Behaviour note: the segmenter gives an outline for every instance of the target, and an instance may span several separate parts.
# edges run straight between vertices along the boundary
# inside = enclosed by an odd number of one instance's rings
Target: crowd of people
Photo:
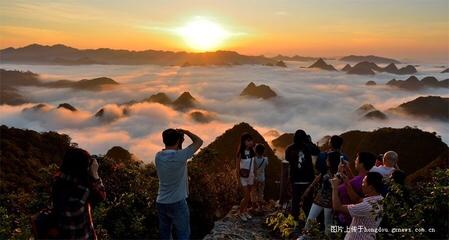
[[[285,160],[289,162],[289,176],[291,187],[291,213],[295,220],[299,220],[301,209],[306,216],[303,234],[299,239],[307,239],[312,224],[323,212],[324,233],[329,236],[337,229],[346,228],[345,239],[375,239],[375,233],[369,230],[378,228],[382,217],[382,206],[381,201],[388,192],[388,187],[383,183],[389,179],[403,185],[405,175],[398,167],[398,154],[392,150],[377,156],[368,152],[359,152],[354,160],[355,166],[351,169],[347,156],[342,152],[343,140],[340,136],[332,136],[329,141],[329,149],[321,152],[304,130],[297,130],[294,135],[293,142],[285,149]],[[98,172],[98,162],[85,151],[72,146],[65,154],[60,170],[55,179],[52,196],[53,204],[51,211],[43,211],[34,218],[33,227],[36,236],[47,238],[78,239],[96,239],[92,218],[92,205],[106,199],[106,192]],[[159,217],[159,230],[161,239],[190,239],[190,218],[189,207],[186,200],[188,196],[188,182],[187,161],[199,150],[203,143],[200,137],[185,129],[167,129],[162,134],[162,141],[166,147],[155,155],[155,164],[159,181],[159,189],[156,201],[156,205]],[[237,181],[242,190],[242,196],[238,216],[244,222],[252,218],[250,212],[258,211],[264,204],[265,174],[269,161],[265,154],[265,146],[260,143],[255,143],[254,138],[248,133],[242,133],[237,151],[235,165]],[[185,134],[191,139],[192,143],[188,147],[182,148]]]
[[[306,221],[303,234],[299,239],[308,239],[312,222],[320,222],[317,218],[323,212],[324,233],[329,236],[333,233],[341,232],[345,233],[345,239],[376,239],[375,230],[379,227],[382,217],[382,199],[388,192],[388,181],[394,181],[400,184],[404,183],[405,174],[398,168],[398,154],[392,150],[382,154],[379,162],[379,157],[369,152],[359,152],[354,161],[355,174],[350,166],[348,157],[342,152],[343,140],[340,136],[332,136],[329,140],[329,149],[325,151],[320,151],[303,130],[297,130],[294,136],[293,143],[286,148],[285,159],[289,162],[290,170],[290,180],[292,192],[291,213],[296,221],[298,220],[301,207],[306,217]]]

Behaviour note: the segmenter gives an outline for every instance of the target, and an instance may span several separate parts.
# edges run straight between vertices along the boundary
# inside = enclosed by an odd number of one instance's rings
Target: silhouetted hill
[[[427,96],[425,97],[419,97],[411,101],[402,104],[397,107],[389,110],[395,112],[407,113],[406,114],[419,117],[430,118],[441,120],[445,120],[445,121],[449,120],[449,98],[442,97],[438,96]]]
[[[378,85],[377,84],[375,81],[371,80],[369,81],[367,81],[365,85],[370,86]]]
[[[28,71],[24,72],[26,71],[8,70],[0,69],[0,84],[2,87],[5,86],[21,86],[40,85],[41,83],[38,74]]]
[[[45,46],[37,44],[33,44],[20,48],[7,48],[0,51],[0,55],[4,63],[28,63],[67,65],[90,64],[114,64],[131,65],[146,64],[169,65],[182,65],[187,62],[191,65],[212,65],[257,64],[275,63],[275,60],[261,56],[252,56],[242,55],[236,52],[230,51],[222,51],[198,53],[176,52],[168,51],[148,50],[140,51],[118,50],[105,48],[93,49],[78,49],[62,45]]]
[[[172,103],[173,107],[177,110],[185,110],[187,109],[196,107],[198,105],[198,101],[188,92],[184,92]]]
[[[73,112],[78,110],[73,106],[67,103],[61,103],[63,104],[59,104],[57,108],[59,109],[60,108],[66,109]]]
[[[371,111],[367,113],[363,116],[363,119],[369,119],[384,120],[388,119],[387,115],[384,113],[378,110],[373,110],[375,111]]]
[[[369,62],[362,62],[358,63],[352,67],[346,72],[349,74],[368,75],[373,75],[375,74],[374,70],[380,71],[379,70],[381,69],[375,63]]]
[[[387,85],[396,87],[407,90],[417,90],[425,88],[449,88],[449,79],[447,79],[439,81],[434,77],[431,76],[425,77],[420,80],[415,76],[411,76],[405,80],[398,80],[394,79],[387,82]]]
[[[266,148],[266,155],[269,160],[266,174],[265,197],[268,199],[274,199],[278,198],[279,190],[279,185],[275,183],[279,180],[281,163],[262,136],[256,130],[246,123],[240,123],[229,129],[200,151],[189,164],[190,186],[190,206],[192,210],[192,221],[201,222],[201,225],[192,225],[192,231],[201,232],[206,235],[214,225],[214,221],[224,217],[234,204],[238,204],[241,197],[242,192],[239,186],[235,168],[236,160],[236,154],[240,139],[241,134],[247,132],[252,135],[256,143],[264,144]]]
[[[278,55],[272,58],[273,59],[277,61],[299,61],[303,62],[308,61],[315,61],[319,59],[315,57],[308,57],[296,55],[291,57],[282,55]]]
[[[361,131],[351,131],[341,134],[344,140],[343,151],[349,158],[353,168],[356,153],[362,151],[368,151],[377,154],[384,153],[390,150],[396,151],[399,155],[399,167],[408,174],[410,174],[422,168],[437,158],[443,151],[447,151],[448,147],[442,140],[433,133],[426,132],[415,128],[406,127],[401,129],[391,128],[381,128],[371,132]]]
[[[316,62],[309,66],[309,68],[316,68],[329,71],[337,71],[331,64],[327,64],[322,58],[319,58]]]
[[[154,102],[159,103],[164,105],[168,105],[172,104],[172,100],[164,93],[160,92],[160,93],[155,94],[146,99],[142,100],[148,102]]]
[[[43,84],[43,86],[57,88],[71,88],[81,90],[88,90],[93,91],[102,89],[103,87],[114,86],[118,85],[120,83],[118,83],[112,79],[105,77],[98,77],[100,78],[89,79],[85,79],[78,81],[60,80]]]
[[[255,143],[261,143],[266,147],[265,154],[269,160],[269,164],[267,170],[267,179],[265,191],[267,198],[274,199],[278,198],[278,185],[274,182],[279,180],[280,172],[280,160],[275,155],[271,148],[260,133],[247,123],[242,122],[225,131],[222,135],[218,136],[214,141],[200,151],[194,158],[194,162],[213,151],[216,155],[216,157],[208,162],[206,167],[214,169],[218,172],[222,167],[227,166],[232,168],[233,172],[229,173],[229,177],[235,177],[235,163],[236,155],[241,135],[246,132],[251,134],[253,136]]]
[[[405,67],[398,69],[394,63],[392,63],[387,66],[383,68],[372,62],[368,62],[364,61],[366,62],[360,62],[355,65],[346,71],[348,74],[369,75],[373,75],[377,72],[387,72],[389,73],[402,75],[413,74],[417,72],[416,68],[412,65],[408,65]]]
[[[70,137],[66,135],[53,132],[46,132],[40,133],[30,130],[25,130],[9,127],[2,125],[0,128],[0,162],[1,167],[0,176],[0,191],[2,195],[14,191],[31,191],[37,182],[41,181],[39,170],[53,163],[60,164],[66,150],[70,144]]]
[[[449,73],[449,68],[447,68],[440,73]]]
[[[294,134],[292,133],[283,133],[278,137],[272,140],[271,143],[273,146],[275,151],[278,156],[283,156],[284,154],[284,152],[287,147],[288,146],[293,143]]]
[[[356,114],[360,116],[362,120],[367,119],[376,120],[385,120],[388,118],[386,114],[382,112],[377,109],[371,104],[364,104],[356,110],[355,111]]]
[[[372,111],[377,110],[372,104],[363,104],[363,105],[359,107],[359,108],[355,110],[356,113],[360,115],[363,115],[367,113]]]
[[[240,94],[240,96],[244,96],[257,98],[268,99],[274,97],[278,96],[277,95],[269,86],[262,84],[258,86],[252,82],[247,85],[247,86]]]
[[[364,61],[376,63],[380,64],[385,63],[393,63],[397,64],[401,63],[397,60],[390,58],[382,57],[371,55],[366,56],[348,55],[350,56],[346,56],[339,59],[340,61],[353,62],[362,62]]]
[[[350,70],[351,70],[352,66],[351,68],[351,65],[347,64],[341,69],[341,71],[346,72]]]
[[[193,111],[189,113],[190,118],[195,121],[199,123],[208,123],[214,120],[215,118],[214,114],[204,111]]]
[[[129,111],[127,107],[122,107],[110,105],[106,105],[95,113],[94,117],[100,120],[101,121],[106,123],[114,121],[122,117],[127,116],[129,115]]]
[[[276,62],[275,66],[280,67],[287,67],[287,66],[284,61],[280,60],[281,61]]]
[[[409,185],[414,185],[418,182],[428,181],[432,177],[432,173],[437,169],[448,169],[449,167],[449,150],[447,149],[441,153],[437,158],[426,165],[422,168],[407,176],[406,181]]]

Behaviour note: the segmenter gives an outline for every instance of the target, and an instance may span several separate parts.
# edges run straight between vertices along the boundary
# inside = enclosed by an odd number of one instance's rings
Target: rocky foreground
[[[265,227],[265,220],[268,215],[272,213],[268,208],[258,213],[252,213],[252,219],[245,222],[240,219],[238,215],[238,210],[239,206],[234,206],[231,210],[224,218],[220,220],[215,222],[214,227],[210,233],[204,237],[204,240],[219,239],[227,239],[232,240],[243,239],[248,240],[269,239],[273,239],[273,237],[270,233],[269,229]]]

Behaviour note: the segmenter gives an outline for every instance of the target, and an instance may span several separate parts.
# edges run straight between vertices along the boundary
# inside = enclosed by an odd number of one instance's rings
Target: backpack
[[[35,239],[60,239],[60,231],[58,225],[57,216],[52,208],[45,208],[37,213],[31,216],[32,233]]]

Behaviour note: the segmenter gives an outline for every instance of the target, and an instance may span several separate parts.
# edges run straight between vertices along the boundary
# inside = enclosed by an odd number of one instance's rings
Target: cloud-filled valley
[[[244,121],[249,123],[262,133],[275,129],[279,132],[291,132],[299,128],[305,129],[316,142],[325,135],[341,133],[352,129],[371,130],[381,127],[394,127],[415,126],[427,131],[435,131],[447,143],[449,139],[449,127],[445,121],[417,118],[397,113],[389,113],[389,117],[386,121],[370,120],[362,120],[353,112],[363,104],[370,103],[383,112],[420,96],[434,95],[448,97],[447,88],[430,88],[417,91],[407,91],[393,88],[384,84],[392,79],[405,79],[409,76],[399,76],[387,73],[379,73],[374,76],[348,75],[343,72],[328,72],[300,67],[310,65],[309,63],[287,62],[288,68],[281,68],[255,65],[190,67],[143,65],[126,66],[118,65],[89,65],[67,66],[23,65],[1,64],[2,69],[30,71],[39,74],[42,81],[104,77],[111,78],[121,84],[117,87],[98,91],[87,91],[64,88],[49,88],[37,86],[18,87],[19,92],[33,102],[17,106],[1,105],[0,123],[15,127],[26,128],[42,131],[52,130],[67,134],[82,147],[96,154],[103,154],[113,146],[119,145],[127,148],[139,158],[147,162],[151,162],[156,151],[162,148],[160,132],[167,127],[179,127],[191,129],[204,138],[207,144],[235,124]],[[131,105],[123,104],[134,100],[139,101],[159,92],[164,92],[173,100],[187,90],[200,103],[195,107],[214,117],[208,122],[197,122],[190,114],[194,109],[182,111],[157,103],[144,102]],[[266,100],[239,97],[240,92],[251,82],[268,85],[279,96]],[[449,77],[432,65],[420,65],[416,77],[435,76],[439,81]],[[78,110],[74,111],[56,107],[62,103],[68,103]],[[344,63],[336,61],[330,61],[338,70],[343,67]],[[368,87],[364,83],[373,79],[378,85]],[[105,109],[103,118],[94,116],[101,109]],[[48,104],[40,109],[31,109],[38,103]]]

